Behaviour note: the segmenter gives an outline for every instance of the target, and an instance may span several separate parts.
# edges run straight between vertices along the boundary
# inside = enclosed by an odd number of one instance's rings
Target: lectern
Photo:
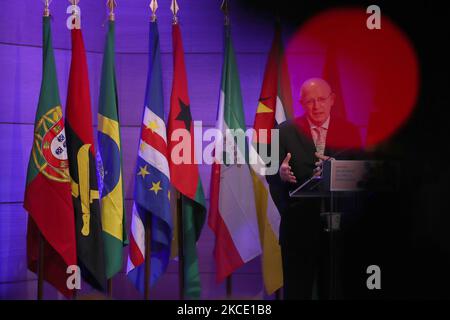
[[[340,228],[340,223],[341,213],[336,210],[335,199],[338,197],[357,197],[356,193],[364,190],[365,182],[378,162],[375,161],[347,160],[337,160],[331,159],[322,163],[322,172],[321,176],[314,176],[307,180],[297,188],[289,193],[289,196],[295,198],[322,198],[322,208],[325,208],[325,203],[329,200],[329,211],[320,214],[326,217],[327,226],[324,231],[329,232],[330,264],[329,268],[330,272],[329,281],[330,279],[330,299],[336,299],[336,277],[335,234]]]

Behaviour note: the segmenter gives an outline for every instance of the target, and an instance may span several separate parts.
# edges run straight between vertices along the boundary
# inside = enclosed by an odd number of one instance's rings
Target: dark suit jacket
[[[318,160],[314,154],[316,150],[311,134],[309,124],[305,115],[290,121],[286,121],[278,126],[280,143],[279,154],[280,166],[289,151],[291,154],[291,159],[289,163],[293,172],[297,179],[297,184],[292,184],[281,181],[279,173],[267,177],[272,198],[281,215],[280,236],[280,243],[283,244],[288,230],[282,230],[289,227],[293,228],[292,232],[296,233],[295,229],[298,221],[282,221],[287,219],[287,213],[292,203],[296,202],[307,201],[290,198],[288,192],[295,189],[306,180],[312,176],[315,164]],[[361,141],[359,132],[356,126],[345,120],[332,115],[330,121],[327,133],[325,155],[334,157],[337,159],[354,159],[358,148],[350,148],[347,146],[361,146]]]

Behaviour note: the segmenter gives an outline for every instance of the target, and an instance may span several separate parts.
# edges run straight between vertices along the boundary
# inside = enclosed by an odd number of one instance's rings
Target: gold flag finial
[[[225,25],[229,25],[229,4],[228,0],[223,0],[221,7],[222,12],[223,11],[225,18]]]
[[[173,24],[177,24],[178,22],[177,13],[179,10],[179,8],[176,0],[172,0],[171,5],[171,7],[170,8],[173,13]]]
[[[157,0],[151,0],[151,2],[149,6],[152,12],[151,18],[151,22],[155,22],[156,20],[156,10],[158,9],[158,5]]]
[[[117,4],[115,0],[107,0],[107,3],[106,3],[109,10],[109,18],[108,16],[109,21],[115,21],[115,15],[114,10],[116,6],[117,8]]]
[[[52,0],[46,0],[42,1],[44,2],[44,12],[43,16],[45,17],[49,17],[50,15],[50,13],[49,6]]]

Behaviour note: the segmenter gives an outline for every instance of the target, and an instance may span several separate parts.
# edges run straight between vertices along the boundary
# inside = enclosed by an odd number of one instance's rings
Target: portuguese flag
[[[56,74],[56,69],[51,36],[50,17],[43,17],[43,70],[39,101],[35,119],[33,144],[28,167],[24,203],[24,207],[29,213],[27,236],[27,257],[28,269],[37,273],[40,232],[44,241],[44,279],[50,283],[67,297],[71,297],[73,292],[66,287],[67,276],[66,272],[68,265],[77,265],[74,219],[68,168],[65,133]]]
[[[173,78],[168,125],[168,134],[169,166],[172,185],[180,192],[182,199],[182,210],[183,236],[185,267],[184,271],[185,281],[185,290],[184,295],[189,298],[199,298],[201,291],[196,245],[205,221],[206,213],[203,189],[195,159],[194,128],[191,115],[183,48],[180,28],[178,24],[174,24],[172,28],[173,50],[174,59],[173,64]],[[173,133],[185,133],[179,140],[171,141],[178,135]],[[180,164],[175,158],[183,159]]]
[[[97,289],[104,290],[106,281],[105,275],[104,251],[100,209],[99,205],[99,196],[92,122],[92,117],[88,74],[85,50],[81,30],[73,28],[71,32],[72,42],[72,56],[67,96],[66,113],[66,126],[68,154],[73,204],[75,213],[75,218],[78,264],[81,269],[81,274],[84,280]]]

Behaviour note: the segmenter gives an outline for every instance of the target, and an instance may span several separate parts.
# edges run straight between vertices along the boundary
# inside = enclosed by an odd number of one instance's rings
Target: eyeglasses
[[[326,97],[319,97],[315,99],[310,99],[305,101],[301,101],[302,105],[303,105],[307,107],[311,107],[313,106],[315,101],[317,102],[315,103],[321,104],[325,103],[328,99],[331,96],[332,92]]]

